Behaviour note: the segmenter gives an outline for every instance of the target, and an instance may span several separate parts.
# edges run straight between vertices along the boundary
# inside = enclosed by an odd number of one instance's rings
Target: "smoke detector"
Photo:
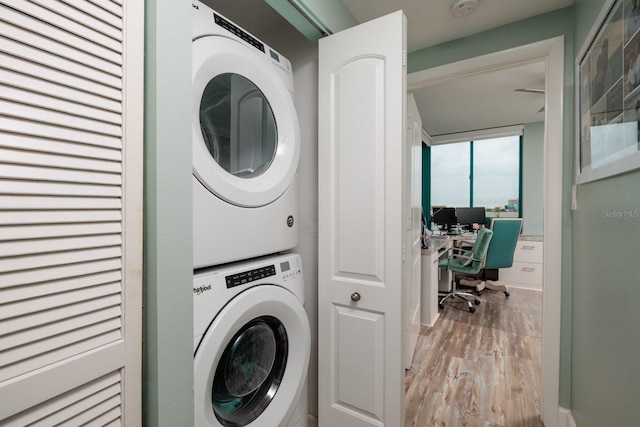
[[[451,6],[451,12],[454,17],[459,18],[467,16],[473,13],[477,9],[479,4],[478,0],[458,0]]]

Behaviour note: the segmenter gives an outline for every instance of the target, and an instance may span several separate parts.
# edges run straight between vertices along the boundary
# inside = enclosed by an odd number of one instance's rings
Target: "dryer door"
[[[310,351],[310,328],[305,311],[301,303],[291,292],[275,285],[261,285],[249,289],[236,296],[213,320],[196,350],[194,364],[195,426],[259,426],[284,424],[295,410],[306,380]]]
[[[272,202],[282,195],[289,186],[295,175],[299,159],[299,125],[291,94],[274,69],[249,48],[228,38],[217,36],[208,36],[193,41],[193,100],[192,113],[193,173],[206,188],[217,196],[232,204],[247,207],[263,206]]]

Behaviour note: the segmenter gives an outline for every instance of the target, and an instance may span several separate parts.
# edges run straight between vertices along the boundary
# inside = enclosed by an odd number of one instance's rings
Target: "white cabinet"
[[[543,266],[543,241],[519,240],[514,256],[514,261],[512,267],[507,269],[500,269],[499,274],[499,279],[506,282],[510,286],[516,288],[522,288],[542,290]]]
[[[429,327],[433,326],[438,316],[438,255],[437,251],[432,251],[422,250],[421,276],[422,280],[421,301],[421,323]]]

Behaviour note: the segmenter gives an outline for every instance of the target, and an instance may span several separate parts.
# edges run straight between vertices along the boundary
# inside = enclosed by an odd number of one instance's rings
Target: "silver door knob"
[[[351,299],[353,302],[357,302],[361,299],[361,295],[357,292],[353,292],[355,293],[351,294]]]

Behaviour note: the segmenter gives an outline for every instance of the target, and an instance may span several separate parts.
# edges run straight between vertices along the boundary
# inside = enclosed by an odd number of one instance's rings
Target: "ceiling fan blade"
[[[541,89],[523,88],[517,88],[519,89],[514,89],[514,91],[528,93],[541,93],[541,94],[545,93],[545,89]]]

